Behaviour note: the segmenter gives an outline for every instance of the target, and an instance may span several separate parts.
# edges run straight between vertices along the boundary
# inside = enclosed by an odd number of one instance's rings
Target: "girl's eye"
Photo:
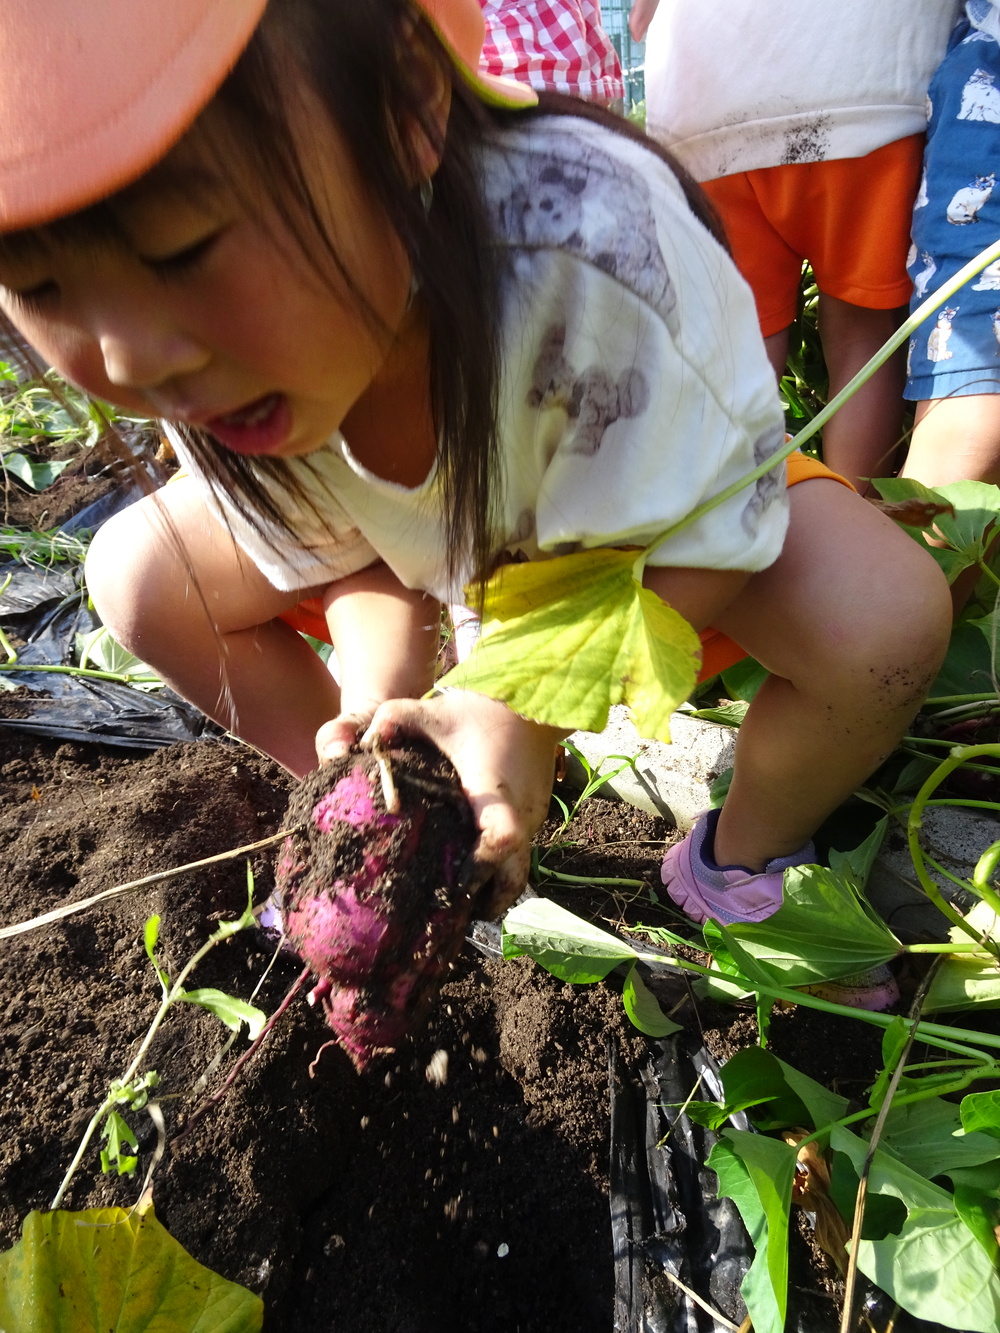
[[[206,256],[219,238],[220,233],[215,232],[184,248],[166,256],[145,258],[144,262],[154,271],[166,277],[180,275],[193,268]]]
[[[33,313],[59,294],[58,284],[51,280],[47,280],[24,290],[15,290],[11,293],[21,308]]]

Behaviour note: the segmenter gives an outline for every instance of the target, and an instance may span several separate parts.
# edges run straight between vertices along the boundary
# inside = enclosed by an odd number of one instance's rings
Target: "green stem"
[[[899,1021],[898,1017],[840,1005],[794,989],[765,985],[725,973],[675,956],[647,953],[636,949],[636,958],[654,968],[667,966],[732,983],[741,982],[749,989],[794,1005],[800,1005],[885,1028]],[[967,1043],[974,1040],[989,1048],[1000,1049],[1000,1035],[949,1027],[920,1020],[916,1036],[926,1043],[966,1058],[993,1065],[993,1061]],[[910,1020],[902,1019],[905,1024],[912,1025]]]
[[[972,887],[969,881],[967,881],[949,871],[935,858],[928,853],[924,853],[927,862],[936,872],[956,885],[958,888],[970,891]]]
[[[3,630],[0,627],[0,646],[6,654],[9,663],[15,663],[17,660],[17,654]],[[6,591],[12,581],[13,573],[9,573],[0,586],[0,597]]]
[[[1000,709],[1000,700],[994,695],[990,699],[968,703],[945,709],[933,715],[933,722],[938,723],[945,721],[962,721],[988,717]]]
[[[929,762],[934,762],[933,756],[924,754],[909,744],[903,744],[898,747],[901,752],[917,758],[925,759]],[[995,777],[1000,775],[997,768],[984,765],[970,764],[961,765],[968,771],[986,773]],[[938,743],[950,749],[954,749],[955,741]]]
[[[7,660],[7,664],[12,665],[17,662],[17,653],[4,631],[0,627],[0,646],[6,654]]]
[[[656,537],[637,559],[635,567],[636,576],[639,581],[648,556],[670,538],[694,524],[704,515],[745,489],[786,459],[816,434],[836,412],[875,373],[924,321],[927,317],[942,305],[971,278],[1000,256],[1000,240],[982,251],[924,301],[833,399],[789,441],[766,458],[753,470],[670,526]]]
[[[973,887],[979,890],[990,887],[990,883],[997,871],[998,865],[1000,865],[1000,840],[993,842],[982,854],[975,868],[972,880]]]
[[[1000,579],[983,559],[981,559],[977,562],[983,574],[987,575],[998,588],[1000,588]]]
[[[923,745],[950,750],[955,747],[955,741],[936,738],[912,736],[904,736],[903,741],[910,744]],[[997,768],[983,765],[976,765],[974,771],[997,773]],[[1000,701],[998,701],[996,710],[1000,710]],[[984,713],[983,717],[989,715]]]
[[[540,863],[537,868],[538,873],[544,878],[550,878],[562,883],[618,887],[630,887],[642,889],[649,887],[646,881],[618,878],[590,877],[564,874],[549,869]]]
[[[169,992],[164,996],[132,1062],[119,1082],[121,1087],[126,1087],[134,1078],[157,1032],[170,1008],[181,999],[183,992],[183,983],[198,964],[216,944],[229,937],[234,931],[221,929],[216,931],[192,957],[179,974]],[[118,1102],[118,1095],[109,1095],[89,1122],[76,1153],[50,1206],[52,1211],[58,1209],[63,1198],[94,1134],[106,1116]]]
[[[939,785],[957,768],[969,760],[980,757],[1000,758],[1000,745],[983,744],[982,745],[954,748],[948,758],[942,761],[921,787],[910,809],[907,824],[908,845],[918,878],[928,896],[950,921],[978,944],[980,940],[978,932],[944,898],[939,887],[928,874],[924,854],[919,841],[923,810]],[[996,894],[977,889],[981,896],[997,911],[1000,904]],[[996,955],[998,948],[994,945],[990,950]]]
[[[992,701],[998,702],[996,691],[988,693],[978,694],[962,694],[932,697],[925,700],[922,707],[982,702]]]
[[[928,943],[903,946],[905,952],[920,954],[935,954],[939,953],[950,954],[960,954],[964,957],[975,954],[985,957],[995,957],[988,950],[982,947],[973,948],[957,945],[954,941],[945,943]]]
[[[985,801],[980,801],[969,798],[960,798],[958,799],[939,799],[926,802],[926,807],[956,806],[960,807],[990,809],[996,811],[1000,810],[1000,803]],[[996,773],[995,769],[990,772]]]
[[[127,684],[138,682],[163,684],[160,678],[153,673],[116,673],[70,666],[45,664],[43,665],[23,664],[17,667],[0,663],[0,672],[16,670],[21,672],[63,674]]]
[[[952,1084],[939,1085],[924,1092],[916,1092],[894,1097],[892,1106],[897,1107],[911,1104],[960,1091],[979,1078],[993,1077],[1000,1073],[1000,1065],[993,1064],[989,1067],[972,1070],[959,1077]],[[836,1127],[845,1127],[871,1117],[878,1115],[881,1108],[869,1107],[816,1130],[796,1144],[799,1150],[806,1145],[825,1137]]]

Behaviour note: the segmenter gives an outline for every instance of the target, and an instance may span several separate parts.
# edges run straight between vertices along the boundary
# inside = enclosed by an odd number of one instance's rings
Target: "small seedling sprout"
[[[161,1001],[131,1063],[121,1077],[113,1081],[103,1102],[91,1119],[51,1205],[53,1211],[59,1207],[95,1133],[100,1129],[106,1146],[101,1151],[102,1170],[117,1169],[118,1173],[131,1175],[137,1165],[135,1136],[117,1109],[139,1110],[147,1105],[149,1094],[160,1082],[156,1071],[139,1072],[156,1035],[171,1008],[178,1003],[194,1004],[212,1013],[235,1032],[245,1023],[252,1039],[259,1035],[267,1017],[258,1009],[244,1001],[213,988],[185,990],[185,982],[198,965],[215,946],[255,923],[252,906],[253,879],[248,863],[248,904],[243,914],[237,920],[221,922],[171,982],[168,970],[157,961],[156,948],[159,937],[160,917],[154,914],[147,919],[144,930],[144,947],[156,973],[161,989]]]

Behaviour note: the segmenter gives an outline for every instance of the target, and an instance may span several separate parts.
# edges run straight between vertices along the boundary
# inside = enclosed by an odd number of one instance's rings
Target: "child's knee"
[[[149,561],[147,548],[152,534],[148,524],[138,522],[134,512],[126,510],[107,521],[94,536],[86,558],[85,575],[87,589],[99,617],[115,639],[131,651],[135,651],[140,641],[151,633],[162,618],[157,612],[156,580],[149,577],[149,570],[156,563]]]
[[[948,647],[952,625],[952,605],[946,580],[935,560],[914,543],[905,556],[890,568],[883,568],[877,577],[884,587],[883,597],[872,597],[872,607],[861,618],[862,641],[857,644],[855,667],[865,667],[886,707],[902,708],[912,703],[914,710],[926,695],[939,669]]]

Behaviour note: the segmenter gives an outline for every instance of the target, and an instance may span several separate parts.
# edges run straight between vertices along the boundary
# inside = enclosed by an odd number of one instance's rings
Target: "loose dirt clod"
[[[423,1020],[464,938],[471,915],[473,896],[459,884],[460,871],[477,838],[475,821],[451,763],[429,743],[413,741],[378,755],[358,748],[306,778],[291,799],[287,818],[300,829],[286,840],[277,863],[276,876],[287,937],[319,979],[311,998],[321,1002],[329,1025],[360,1072],[376,1054],[392,1049]]]

